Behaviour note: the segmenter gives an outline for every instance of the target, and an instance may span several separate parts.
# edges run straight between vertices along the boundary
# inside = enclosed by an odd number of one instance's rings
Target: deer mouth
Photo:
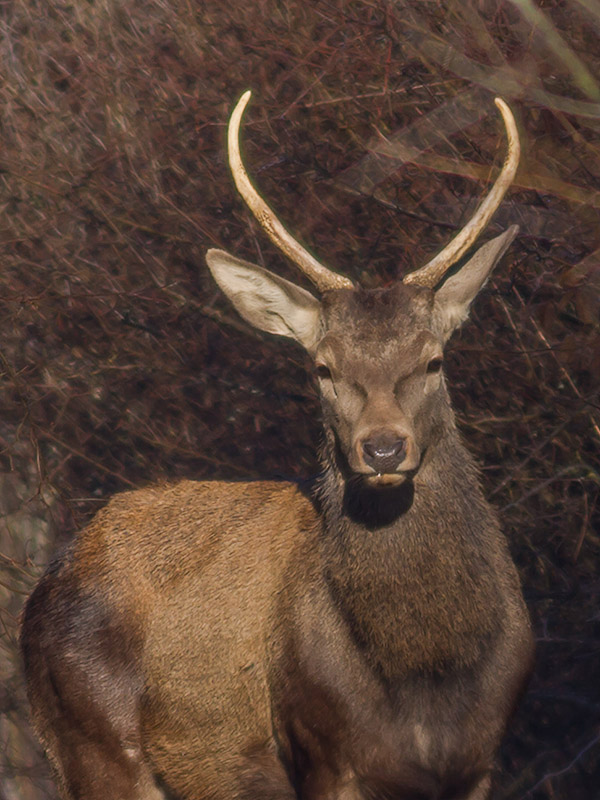
[[[402,460],[400,464],[396,464],[394,469],[394,463],[388,465],[383,461],[373,464],[363,463],[358,471],[366,485],[373,487],[398,487],[407,482],[411,482],[418,471],[421,463],[421,458],[422,454],[419,448],[412,442],[406,455]]]
[[[399,486],[412,476],[418,468],[420,461],[420,449],[417,444],[413,433],[393,427],[368,432],[357,437],[352,448],[349,461],[355,471],[362,474],[370,486]]]
[[[412,471],[410,472],[378,473],[363,476],[365,481],[369,486],[395,487],[399,486],[412,478]]]
[[[407,482],[411,481],[420,466],[420,451],[413,439],[400,439],[389,444],[380,437],[381,441],[375,440],[363,442],[360,448],[354,447],[354,453],[359,457],[354,460],[359,462],[354,466],[355,472],[360,475],[363,482],[370,487],[398,487]]]

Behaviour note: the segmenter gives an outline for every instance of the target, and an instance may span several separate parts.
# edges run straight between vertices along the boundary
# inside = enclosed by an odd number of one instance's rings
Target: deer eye
[[[436,373],[440,371],[442,367],[443,361],[442,357],[437,357],[430,360],[428,364],[426,370],[428,374]]]
[[[332,377],[331,372],[328,366],[321,363],[316,365],[316,371],[317,377],[321,380],[331,380]]]

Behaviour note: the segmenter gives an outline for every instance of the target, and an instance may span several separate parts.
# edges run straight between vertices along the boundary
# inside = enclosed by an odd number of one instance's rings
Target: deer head
[[[229,160],[236,187],[270,238],[307,276],[322,294],[321,301],[304,289],[256,265],[239,259],[221,250],[209,249],[206,259],[214,278],[244,319],[261,330],[296,339],[314,359],[322,399],[329,454],[345,477],[360,477],[370,485],[397,485],[414,476],[425,461],[426,453],[454,422],[443,374],[443,347],[454,330],[467,318],[470,304],[519,230],[515,225],[481,247],[453,274],[443,281],[451,266],[467,253],[498,207],[515,175],[519,158],[519,139],[514,119],[508,106],[498,97],[495,101],[501,112],[508,135],[508,153],[500,175],[470,221],[443,250],[426,265],[385,290],[364,290],[320,263],[289,234],[249,180],[239,151],[239,127],[250,93],[243,94],[231,115],[228,133]]]

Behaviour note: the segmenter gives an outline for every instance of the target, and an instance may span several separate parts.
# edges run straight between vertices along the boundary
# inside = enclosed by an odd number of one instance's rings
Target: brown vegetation
[[[0,798],[27,800],[55,796],[27,725],[16,647],[16,621],[24,597],[58,543],[65,542],[113,492],[166,477],[221,478],[301,476],[314,472],[319,427],[316,394],[301,350],[254,334],[233,312],[209,278],[203,255],[213,245],[298,278],[267,243],[235,195],[225,160],[224,128],[231,105],[246,87],[255,93],[244,132],[246,158],[262,190],[294,233],[328,264],[367,286],[382,285],[426,261],[462,223],[502,160],[504,143],[492,96],[500,93],[518,114],[524,153],[514,188],[490,227],[491,234],[516,221],[522,232],[476,305],[470,323],[451,343],[449,378],[464,433],[484,466],[486,494],[498,505],[518,563],[538,637],[537,671],[503,751],[498,798],[591,800],[598,791],[599,755],[598,490],[600,315],[600,15],[587,0],[512,1],[256,0],[252,3],[182,0],[68,2],[27,0],[2,5],[1,271],[2,332],[0,593],[1,597]]]

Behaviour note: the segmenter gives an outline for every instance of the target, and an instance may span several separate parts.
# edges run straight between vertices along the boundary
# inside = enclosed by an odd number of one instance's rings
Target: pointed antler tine
[[[508,151],[502,170],[490,192],[482,202],[469,222],[442,251],[423,267],[404,278],[404,283],[430,287],[435,287],[450,267],[458,261],[474,243],[484,229],[499,206],[506,192],[513,181],[517,170],[520,154],[520,146],[518,132],[514,117],[509,107],[501,98],[497,97],[495,103],[502,115],[508,138]]]
[[[299,267],[320,291],[344,288],[353,288],[353,284],[349,279],[330,270],[320,263],[292,237],[279,220],[273,211],[251,183],[241,158],[239,143],[239,133],[242,116],[252,93],[248,90],[240,98],[231,115],[228,130],[228,145],[229,163],[237,189],[248,207],[273,243]]]

